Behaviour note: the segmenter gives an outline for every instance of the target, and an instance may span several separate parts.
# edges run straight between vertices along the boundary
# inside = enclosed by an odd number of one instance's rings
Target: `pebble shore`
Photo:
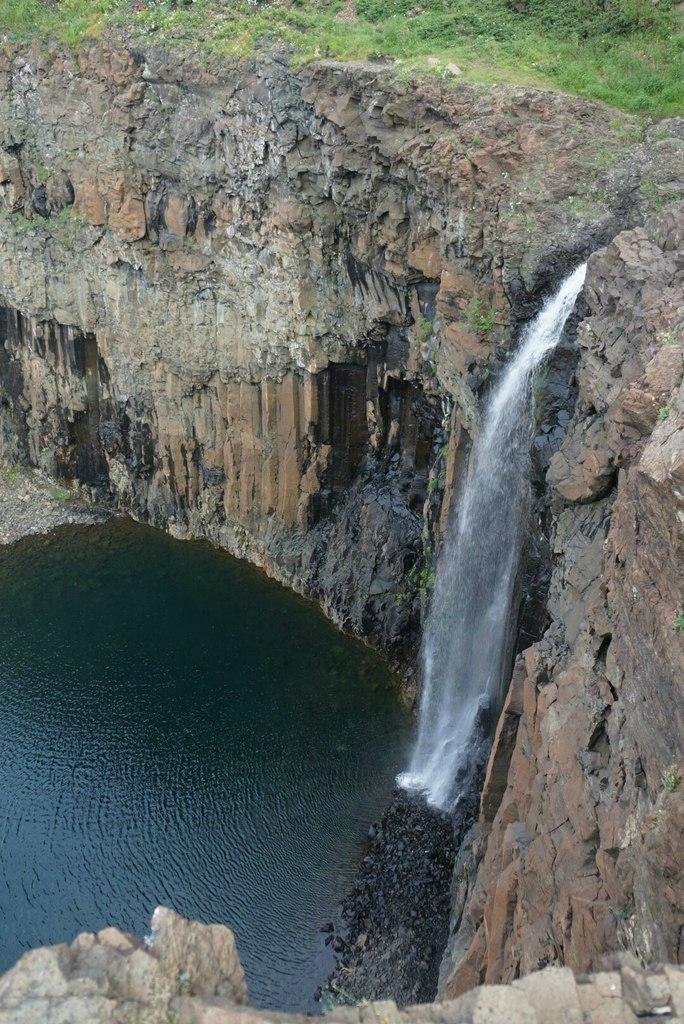
[[[57,527],[65,525],[90,525],[103,522],[112,515],[108,510],[92,505],[82,491],[68,489],[63,483],[57,483],[38,470],[0,461],[0,545],[10,544],[27,535],[48,533]]]

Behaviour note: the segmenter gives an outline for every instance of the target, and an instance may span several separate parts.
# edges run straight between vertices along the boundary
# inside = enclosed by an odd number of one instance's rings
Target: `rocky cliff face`
[[[392,81],[380,66],[320,64],[295,73],[274,57],[236,66],[101,42],[76,53],[4,46],[0,58],[0,454],[34,463],[179,536],[204,536],[316,599],[340,625],[385,647],[406,665],[416,647],[421,613],[434,573],[434,551],[467,460],[483,389],[542,296],[570,266],[604,243],[609,248],[591,260],[588,319],[580,330],[579,405],[560,452],[574,396],[572,349],[560,353],[536,444],[540,516],[529,573],[540,593],[528,595],[524,643],[537,639],[543,626],[547,528],[552,522],[555,563],[549,601],[552,629],[518,664],[490,766],[478,836],[463,852],[457,874],[452,939],[444,973],[446,993],[563,958],[584,969],[622,934],[640,951],[671,957],[675,949],[674,894],[655,877],[671,861],[672,754],[677,602],[671,559],[677,482],[673,398],[680,368],[673,295],[674,226],[667,216],[634,229],[676,194],[680,152],[674,122],[644,128],[611,110],[542,91]],[[542,480],[550,458],[556,499],[547,502]]]
[[[633,221],[674,186],[676,149],[668,127],[646,138],[634,122],[575,99],[542,92],[391,82],[379,67],[323,64],[295,74],[275,59],[235,67],[199,65],[179,55],[100,44],[75,54],[4,47],[0,61],[0,288],[6,309],[2,320],[3,448],[65,477],[81,479],[139,517],[183,535],[207,537],[317,599],[339,624],[404,655],[416,642],[422,588],[431,581],[433,540],[443,493],[450,493],[477,422],[478,394],[516,326],[565,266]]]
[[[553,621],[541,641],[526,650],[517,662],[489,766],[478,826],[456,869],[453,932],[442,973],[443,993],[450,997],[482,982],[506,981],[552,962],[563,962],[580,972],[597,968],[606,949],[627,948],[646,962],[681,959],[683,917],[681,859],[684,821],[681,786],[683,644],[681,633],[681,522],[684,505],[683,333],[682,208],[671,207],[640,228],[625,232],[590,258],[586,294],[588,314],[579,328],[579,396],[575,414],[560,450],[552,458],[547,480],[553,489],[553,547],[555,558],[548,607]]]

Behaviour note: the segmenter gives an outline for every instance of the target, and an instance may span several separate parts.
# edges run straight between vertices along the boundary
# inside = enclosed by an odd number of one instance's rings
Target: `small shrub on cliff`
[[[435,569],[429,566],[425,566],[420,569],[415,577],[418,589],[425,592],[428,596],[432,593],[436,579],[436,574]]]
[[[436,571],[432,549],[428,539],[424,538],[423,543],[423,554],[419,559],[408,571],[405,579],[406,589],[397,594],[397,599],[402,603],[411,603],[418,593],[429,599],[435,586],[436,578]]]
[[[11,463],[0,459],[0,479],[9,486],[14,486],[19,483],[23,476],[23,469],[17,464]]]
[[[486,309],[481,299],[477,298],[471,301],[466,311],[466,318],[468,322],[475,331],[480,334],[489,334],[493,328],[495,323],[495,312],[493,308]]]
[[[432,336],[434,328],[432,320],[425,316],[421,316],[418,326],[418,339],[421,344],[426,344]]]
[[[679,198],[680,194],[679,189],[659,184],[650,179],[644,178],[640,185],[640,190],[648,205],[655,211],[659,211],[668,203],[675,201]]]
[[[681,779],[679,768],[675,763],[663,772],[662,780],[665,791],[669,793],[674,793],[680,785]]]
[[[49,495],[53,500],[61,502],[68,502],[73,500],[75,496],[72,492],[65,488],[54,486],[49,489]]]
[[[38,225],[32,220],[25,217],[23,213],[19,212],[13,212],[8,219],[8,223],[17,235],[26,235],[37,229]]]

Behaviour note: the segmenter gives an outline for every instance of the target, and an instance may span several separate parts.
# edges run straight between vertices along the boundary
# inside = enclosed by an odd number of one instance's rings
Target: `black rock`
[[[48,198],[46,186],[42,184],[34,188],[32,195],[32,204],[34,211],[44,218],[49,218],[50,213],[48,205]]]
[[[353,1000],[394,998],[400,1006],[429,1001],[435,997],[441,956],[447,940],[450,905],[449,896],[457,839],[452,818],[427,806],[423,800],[397,791],[378,824],[369,831],[369,845],[361,862],[358,877],[342,906],[342,917],[346,925],[344,939],[337,937],[333,949],[340,954],[340,961],[328,984],[332,992],[339,985]],[[459,834],[464,822],[459,820]]]

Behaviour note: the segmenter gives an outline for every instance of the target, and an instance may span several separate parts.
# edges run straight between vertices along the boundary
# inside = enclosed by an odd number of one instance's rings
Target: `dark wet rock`
[[[398,791],[378,824],[374,828],[353,889],[344,902],[342,912],[345,925],[345,945],[336,951],[343,953],[328,987],[329,996],[346,1003],[363,999],[392,999],[401,1005],[435,998],[441,954],[446,940],[456,836],[454,819],[426,806],[423,800]]]
[[[32,204],[33,208],[38,215],[44,218],[48,218],[50,214],[46,185],[41,184],[34,189],[32,195]]]

